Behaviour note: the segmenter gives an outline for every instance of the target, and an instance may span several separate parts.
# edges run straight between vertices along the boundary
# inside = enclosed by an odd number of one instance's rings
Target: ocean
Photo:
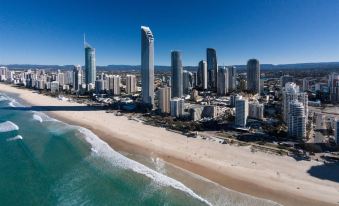
[[[207,181],[199,184],[206,189],[191,189],[184,184],[189,185],[197,179],[186,172],[172,167],[158,159],[135,156],[131,154],[122,154],[114,150],[89,130],[78,126],[70,125],[52,118],[44,113],[22,109],[24,103],[12,95],[0,93],[0,205],[138,205],[192,205],[196,206],[203,205],[277,205],[272,202],[255,198],[232,191]]]

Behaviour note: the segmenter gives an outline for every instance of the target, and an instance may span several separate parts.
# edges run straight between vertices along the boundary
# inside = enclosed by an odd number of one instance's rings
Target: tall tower
[[[93,83],[94,85],[96,78],[96,61],[95,52],[95,48],[91,47],[85,40],[85,36],[84,35],[84,39],[85,57],[85,83],[88,84]]]
[[[258,60],[256,59],[249,59],[247,63],[247,89],[252,92],[259,93],[260,93],[260,65]]]
[[[177,51],[172,51],[171,54],[171,59],[172,77],[172,99],[173,97],[177,97],[181,98],[183,95],[183,69],[181,56],[181,52]]]
[[[190,72],[186,70],[183,70],[183,93],[186,95],[188,95],[192,89],[193,87],[193,74]]]
[[[142,99],[143,103],[147,105],[151,108],[155,107],[154,106],[154,38],[152,33],[149,27],[141,26],[141,62],[142,94]]]
[[[243,98],[240,96],[239,98],[235,100],[235,125],[240,127],[245,128],[246,126],[248,115],[248,100]]]
[[[199,62],[197,76],[198,83],[197,83],[200,88],[204,90],[206,90],[208,86],[208,77],[207,66],[207,62],[202,60],[202,61]]]
[[[79,89],[79,87],[82,83],[82,75],[81,66],[79,65],[75,65],[73,69],[73,89],[74,91],[78,91]]]
[[[218,70],[217,88],[217,93],[220,95],[226,95],[228,92],[229,89],[228,74],[229,76],[228,71],[226,67],[223,67]]]
[[[206,53],[207,57],[207,61],[208,79],[208,83],[209,89],[216,90],[217,86],[217,82],[218,66],[217,61],[216,50],[212,48],[207,48]]]
[[[288,116],[288,133],[291,137],[300,138],[305,138],[306,136],[306,118],[304,110],[304,105],[300,102],[298,100],[294,100],[288,104],[291,106],[289,106],[290,108]]]
[[[229,91],[232,91],[236,90],[236,67],[234,66],[232,66],[228,68],[228,75]]]

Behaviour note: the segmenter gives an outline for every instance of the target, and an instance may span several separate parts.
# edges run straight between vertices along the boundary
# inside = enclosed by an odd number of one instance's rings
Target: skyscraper
[[[126,92],[127,94],[131,94],[136,92],[136,76],[134,75],[126,75]]]
[[[170,107],[171,91],[171,87],[165,86],[160,88],[159,89],[159,108],[161,113],[170,113]]]
[[[218,65],[217,62],[216,50],[212,48],[207,48],[206,53],[207,57],[207,61],[208,79],[208,83],[209,89],[216,90],[217,84]]]
[[[240,96],[239,98],[235,100],[235,125],[240,127],[245,128],[246,126],[248,115],[248,100]]]
[[[183,93],[186,95],[188,95],[192,89],[193,87],[193,76],[192,72],[190,72],[186,70],[184,70],[183,73]]]
[[[218,70],[217,88],[217,90],[218,95],[225,95],[228,93],[229,85],[228,79],[229,81],[228,75],[228,71],[226,67],[223,67]]]
[[[183,95],[183,70],[181,56],[181,52],[177,51],[172,51],[171,54],[171,59],[172,77],[172,98],[175,97],[177,97],[181,98]]]
[[[78,91],[80,87],[80,86],[82,83],[82,77],[81,66],[79,65],[75,65],[73,71],[73,89],[74,91]]]
[[[108,77],[109,85],[109,89],[111,93],[111,94],[116,95],[120,95],[121,92],[120,91],[121,77],[118,75],[112,75]]]
[[[294,100],[291,102],[289,102],[289,108],[290,108],[288,116],[288,134],[292,137],[299,138],[305,138],[306,136],[306,117],[304,113],[304,105],[300,102],[298,100]]]
[[[247,90],[248,90],[255,93],[260,93],[260,65],[258,60],[256,59],[249,59],[247,63]]]
[[[204,90],[206,90],[208,86],[208,77],[207,66],[207,62],[202,60],[202,61],[199,62],[197,76],[198,83],[197,83],[200,88]]]
[[[95,52],[95,48],[91,47],[84,39],[85,55],[85,76],[86,80],[85,83],[88,84],[93,83],[94,85],[96,78],[96,61]]]
[[[336,144],[339,145],[339,120],[338,118],[335,122],[335,134],[334,135]]]
[[[149,27],[142,26],[141,29],[141,66],[142,98],[143,103],[147,105],[151,108],[153,108],[154,104],[154,38],[152,33]]]
[[[308,114],[308,97],[307,93],[300,92],[299,88],[296,84],[292,82],[288,82],[287,84],[286,82],[284,89],[282,93],[283,118],[284,122],[288,123],[288,117],[290,110],[290,105],[289,103],[294,100],[297,100],[303,104],[304,108],[304,114],[307,118]]]
[[[236,67],[232,66],[228,68],[228,75],[229,91],[232,91],[236,90]]]

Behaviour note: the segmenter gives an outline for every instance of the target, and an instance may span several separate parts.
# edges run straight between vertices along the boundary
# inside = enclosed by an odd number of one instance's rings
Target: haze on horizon
[[[0,46],[0,64],[52,64],[63,65],[84,63],[83,38],[83,33],[86,33],[87,41],[96,48],[97,58],[97,65],[121,64],[128,65],[140,65],[140,25],[150,26],[155,38],[155,65],[170,65],[170,50],[179,50],[183,52],[183,65],[196,66],[200,60],[206,58],[206,48],[211,47],[217,49],[218,63],[228,65],[245,64],[247,60],[254,57],[259,59],[261,63],[281,64],[311,62],[330,62],[339,60],[339,8],[339,1],[303,0],[299,1],[287,0],[245,0],[235,1],[213,0],[189,0],[185,1],[175,0],[158,1],[154,0],[98,1],[46,1],[38,0],[34,1],[0,0]]]

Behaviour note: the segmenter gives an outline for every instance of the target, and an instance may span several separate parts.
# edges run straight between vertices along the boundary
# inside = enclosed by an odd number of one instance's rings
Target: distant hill
[[[319,63],[307,63],[285,64],[276,64],[278,65],[270,64],[261,64],[261,70],[305,70],[309,69],[311,70],[315,69],[334,70],[339,69],[339,62],[321,62]],[[73,65],[41,65],[19,64],[12,64],[8,65],[4,65],[11,69],[38,69],[55,70],[59,69],[62,70],[66,70],[73,69]],[[140,70],[140,65],[109,65],[105,66],[97,66],[97,71],[136,71]],[[156,65],[155,68],[156,71],[170,71],[172,67],[168,66]],[[184,66],[185,70],[193,71],[197,71],[197,66]],[[233,65],[239,70],[246,70],[246,65]]]

